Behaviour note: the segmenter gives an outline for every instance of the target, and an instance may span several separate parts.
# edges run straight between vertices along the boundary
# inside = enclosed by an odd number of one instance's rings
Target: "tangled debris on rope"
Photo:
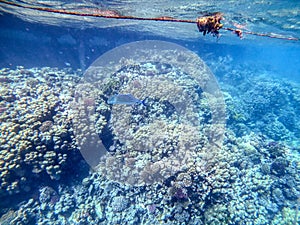
[[[199,32],[202,32],[204,36],[210,33],[215,37],[220,38],[219,30],[223,28],[224,30],[231,31],[241,39],[243,38],[243,34],[246,34],[258,36],[286,40],[299,41],[300,39],[296,37],[290,37],[272,33],[259,33],[248,31],[243,31],[239,29],[224,27],[221,21],[223,18],[223,14],[219,12],[211,13],[206,15],[202,17],[198,17],[195,22],[195,20],[178,19],[171,17],[165,16],[153,18],[138,17],[130,16],[125,16],[114,10],[106,10],[95,8],[87,8],[83,10],[76,11],[72,11],[64,9],[58,9],[21,4],[21,3],[12,2],[5,0],[0,0],[0,3],[21,8],[23,8],[41,11],[61,14],[78,16],[97,17],[113,19],[134,20],[160,21],[166,22],[189,23],[196,23],[198,28]]]
[[[205,37],[206,33],[207,34],[211,33],[213,36],[219,37],[219,31],[223,26],[223,24],[221,24],[221,20],[223,19],[223,14],[219,12],[217,12],[215,13],[209,14],[203,17],[198,17],[196,22],[200,33],[201,31]]]

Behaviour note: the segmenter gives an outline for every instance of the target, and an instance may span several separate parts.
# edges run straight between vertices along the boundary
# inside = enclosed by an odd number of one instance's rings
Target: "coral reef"
[[[299,85],[288,80],[279,78],[271,72],[263,68],[258,68],[250,64],[237,64],[233,68],[227,65],[233,60],[229,55],[218,59],[211,64],[211,68],[216,74],[220,74],[220,78],[222,82],[223,89],[225,93],[224,96],[227,106],[228,120],[227,122],[229,126],[238,136],[242,136],[248,134],[252,131],[256,132],[260,132],[272,139],[276,141],[286,141],[290,143],[294,140],[299,138],[300,131],[299,116],[300,107],[299,106]]]
[[[132,58],[119,54],[120,50],[115,50],[114,60],[108,65],[100,60],[106,60],[106,54],[89,67],[80,83],[76,88],[76,101],[72,112],[75,135],[78,141],[81,152],[88,163],[96,170],[110,179],[115,181],[132,185],[148,185],[157,181],[161,183],[177,172],[185,169],[189,164],[193,164],[197,154],[213,154],[222,144],[225,121],[225,107],[222,96],[212,74],[201,59],[187,51],[173,45],[169,46],[164,42],[144,42],[141,49],[142,43],[130,44],[132,49],[137,49]],[[137,99],[143,100],[145,104],[127,105],[109,104],[106,100],[117,93],[124,94],[129,93]],[[114,54],[111,51],[108,55]]]
[[[300,164],[299,149],[284,142],[279,142],[278,137],[290,141],[298,135],[295,131],[299,128],[298,119],[300,93],[294,84],[269,78],[256,78],[258,86],[245,85],[225,86],[228,92],[224,94],[228,108],[228,128],[221,146],[211,145],[205,133],[212,123],[211,112],[213,108],[208,105],[208,97],[200,90],[191,92],[194,88],[193,80],[181,73],[181,78],[187,80],[186,86],[181,89],[165,80],[155,80],[155,70],[162,71],[157,65],[150,63],[144,66],[151,75],[139,79],[134,75],[141,72],[138,67],[128,67],[118,72],[124,75],[115,80],[107,80],[108,83],[79,84],[81,97],[65,87],[77,79],[67,72],[46,68],[38,70],[30,69],[2,70],[2,74],[1,103],[1,174],[1,196],[13,195],[28,189],[31,182],[45,175],[51,183],[36,185],[38,192],[26,196],[26,200],[13,208],[6,206],[1,208],[0,224],[55,224],[100,224],[234,224],[299,224]],[[64,174],[69,164],[74,165],[79,154],[76,147],[81,148],[88,146],[91,142],[92,152],[104,143],[108,153],[97,167],[98,171],[92,171],[86,176],[78,178],[74,176],[71,183],[56,180]],[[133,90],[132,94],[138,98],[145,98],[146,106],[139,105],[122,107],[108,105],[105,100],[116,90]],[[267,117],[282,124],[285,129],[267,129],[266,124],[262,123]],[[250,95],[255,96],[259,91],[265,102],[266,106],[257,101],[246,100]],[[162,88],[166,84],[174,93],[182,91],[182,98],[176,98]],[[30,80],[28,76],[39,80],[33,84],[35,92],[22,83]],[[174,68],[165,65],[163,70],[166,74],[179,73]],[[288,102],[287,107],[281,111],[275,108],[283,106],[283,102]],[[143,92],[139,89],[145,84],[149,85],[147,91]],[[197,103],[193,102],[186,93],[190,91],[193,98],[197,99]],[[36,92],[40,86],[48,93]],[[241,70],[237,79],[245,79]],[[77,128],[71,129],[70,119]],[[182,82],[174,76],[172,82]],[[71,104],[71,98],[79,100]],[[50,84],[46,79],[55,79]],[[26,94],[20,95],[24,87]],[[283,132],[288,132],[287,137],[283,136]],[[87,117],[92,111],[93,117]],[[77,162],[76,167],[83,167]],[[79,137],[74,141],[76,133]],[[94,87],[101,84],[101,88]],[[277,135],[270,134],[276,131]]]
[[[268,145],[265,145],[265,139],[254,134],[241,138],[237,138],[229,131],[226,135],[227,144],[212,158],[208,159],[196,170],[195,166],[187,168],[189,172],[181,172],[171,178],[163,184],[155,183],[151,185],[135,187],[110,181],[101,173],[92,173],[82,181],[82,185],[61,188],[57,194],[66,200],[62,202],[74,202],[68,212],[61,207],[55,206],[55,210],[51,211],[52,217],[71,224],[93,223],[98,224],[134,223],[147,224],[241,224],[245,223],[254,224],[270,224],[272,220],[274,225],[279,220],[294,222],[296,214],[295,206],[298,200],[299,186],[295,185],[299,180],[299,176],[295,176],[300,170],[299,164],[296,168],[291,161],[286,166],[286,172],[279,177],[269,173],[263,173],[261,162],[270,166],[274,161],[268,154]],[[49,211],[44,211],[38,216],[40,221],[46,221],[49,216]],[[280,155],[288,158],[286,151]],[[61,200],[54,204],[61,206]],[[294,196],[287,195],[294,191]]]
[[[0,116],[0,129],[1,133],[0,138],[0,165],[1,163],[0,171],[1,183],[0,196],[4,196],[8,193],[13,194],[25,191],[30,191],[31,184],[35,181],[37,177],[44,177],[46,173],[51,179],[56,180],[60,179],[63,169],[68,160],[75,159],[72,151],[76,150],[74,143],[71,138],[72,134],[68,112],[68,104],[72,100],[73,92],[73,87],[78,79],[78,74],[71,74],[70,71],[61,71],[49,68],[27,70],[19,66],[16,70],[2,69],[0,72],[0,79],[4,81],[0,83],[1,101],[1,107],[5,109]]]

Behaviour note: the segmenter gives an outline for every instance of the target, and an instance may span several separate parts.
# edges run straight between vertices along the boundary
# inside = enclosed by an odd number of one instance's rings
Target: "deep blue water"
[[[243,41],[233,37],[225,37],[215,41],[206,41],[199,33],[199,39],[192,41],[183,41],[151,35],[150,33],[144,33],[125,31],[121,28],[93,29],[84,29],[50,26],[25,22],[9,15],[1,16],[1,67],[8,67],[22,65],[26,67],[47,66],[63,68],[66,64],[73,68],[80,68],[80,51],[84,51],[84,56],[86,67],[101,55],[107,51],[122,44],[142,40],[165,40],[180,44],[195,52],[205,59],[209,54],[212,58],[223,57],[229,55],[233,60],[232,64],[245,63],[252,63],[274,71],[279,76],[299,81],[299,66],[300,44],[296,41],[287,41],[275,40],[263,37],[256,40],[247,40],[247,35]],[[233,39],[231,44],[227,41]]]

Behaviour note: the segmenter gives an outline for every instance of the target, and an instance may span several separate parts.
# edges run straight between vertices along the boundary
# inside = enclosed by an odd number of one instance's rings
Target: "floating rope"
[[[47,12],[68,15],[80,16],[93,17],[98,17],[112,19],[132,20],[161,21],[166,22],[189,23],[196,23],[198,28],[199,32],[202,32],[204,36],[210,33],[218,38],[220,37],[219,30],[223,28],[225,30],[233,32],[237,36],[242,39],[244,34],[246,34],[264,37],[279,39],[296,41],[300,40],[299,38],[293,37],[284,36],[277,34],[263,33],[259,33],[248,31],[244,31],[239,29],[224,27],[221,21],[223,18],[223,14],[219,12],[209,14],[202,17],[198,17],[195,22],[195,20],[176,19],[176,18],[164,16],[163,17],[151,18],[128,16],[121,15],[121,14],[114,10],[105,10],[94,8],[84,8],[80,10],[88,12],[71,11],[63,9],[56,9],[44,7],[34,6],[17,3],[4,0],[0,0],[0,4],[1,3],[17,7]]]

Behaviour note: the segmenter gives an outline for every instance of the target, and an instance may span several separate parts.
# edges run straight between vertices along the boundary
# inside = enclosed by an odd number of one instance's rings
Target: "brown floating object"
[[[201,31],[205,37],[206,34],[212,33],[213,36],[219,37],[219,31],[223,26],[223,24],[221,24],[221,20],[223,19],[223,14],[219,12],[218,12],[202,17],[198,17],[196,22],[200,33]]]

